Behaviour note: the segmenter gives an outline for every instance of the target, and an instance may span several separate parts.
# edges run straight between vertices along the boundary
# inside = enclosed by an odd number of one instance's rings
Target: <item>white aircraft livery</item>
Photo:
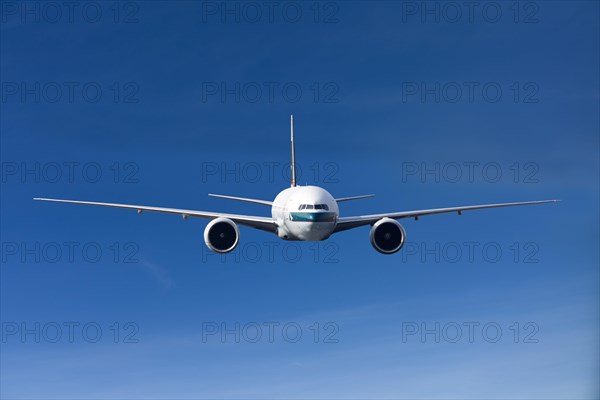
[[[185,219],[192,216],[211,220],[204,230],[204,239],[208,248],[217,253],[226,253],[235,249],[238,244],[240,235],[238,224],[270,232],[285,240],[314,241],[323,241],[338,232],[366,225],[371,225],[370,242],[377,251],[384,254],[391,254],[401,250],[406,239],[406,232],[398,220],[406,218],[417,219],[422,216],[455,212],[460,215],[464,211],[556,202],[560,200],[548,200],[478,205],[396,212],[346,217],[340,217],[337,203],[371,197],[371,195],[335,198],[327,191],[317,186],[298,186],[296,182],[296,170],[293,115],[290,119],[291,139],[291,187],[280,192],[273,201],[262,200],[213,194],[208,196],[261,204],[271,207],[271,217],[254,216],[137,205],[42,198],[34,198],[34,200],[102,206],[137,210],[140,215],[144,211],[178,214]]]

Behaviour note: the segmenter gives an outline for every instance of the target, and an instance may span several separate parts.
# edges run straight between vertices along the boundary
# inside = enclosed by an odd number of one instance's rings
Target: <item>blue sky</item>
[[[599,394],[599,254],[598,69],[599,7],[597,2],[483,2],[471,11],[463,3],[422,2],[281,2],[273,10],[263,3],[230,3],[190,1],[83,2],[74,7],[3,1],[0,8],[1,136],[2,179],[1,204],[1,398],[597,398]],[[377,197],[341,205],[342,215],[509,201],[561,198],[558,204],[430,217],[402,222],[408,234],[406,248],[392,256],[381,255],[370,246],[367,227],[341,233],[322,243],[282,243],[268,233],[242,228],[239,250],[225,257],[212,254],[202,244],[205,221],[100,208],[33,202],[32,197],[56,197],[268,215],[266,207],[206,197],[207,192],[270,199],[287,186],[289,114],[295,114],[300,184],[319,184],[338,197],[374,193]]]

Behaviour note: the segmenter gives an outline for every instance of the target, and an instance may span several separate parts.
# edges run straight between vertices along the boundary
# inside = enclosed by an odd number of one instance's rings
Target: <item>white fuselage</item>
[[[278,226],[278,237],[287,240],[318,241],[326,239],[332,234],[337,224],[339,213],[339,209],[336,200],[324,189],[314,186],[296,186],[284,190],[277,195],[272,206],[272,216]]]

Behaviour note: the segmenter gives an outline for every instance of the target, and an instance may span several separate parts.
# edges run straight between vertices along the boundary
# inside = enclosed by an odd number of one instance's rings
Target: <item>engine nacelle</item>
[[[403,246],[405,242],[406,234],[405,230],[399,222],[393,219],[385,217],[376,222],[372,227],[370,231],[370,241],[373,247],[379,252],[385,254],[391,254],[400,250]]]
[[[204,233],[204,240],[207,247],[213,251],[219,253],[227,253],[235,249],[239,241],[239,228],[233,221],[227,218],[220,217],[211,221],[206,227]]]

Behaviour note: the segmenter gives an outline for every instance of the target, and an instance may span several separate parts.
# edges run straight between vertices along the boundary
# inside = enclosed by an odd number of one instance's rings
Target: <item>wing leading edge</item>
[[[248,202],[271,206],[273,205],[273,202],[264,200],[255,199],[224,195],[214,194],[209,194],[207,195],[211,197],[220,198],[234,200]]]
[[[122,204],[85,201],[70,200],[43,198],[34,198],[34,200],[65,203],[69,203],[109,207],[129,209],[137,210],[139,214],[144,211],[168,213],[181,215],[185,219],[188,217],[193,217],[209,219],[213,219],[221,217],[227,218],[241,225],[250,227],[274,233],[277,233],[277,225],[274,219],[266,217],[251,216],[232,214],[210,212],[171,208]]]
[[[355,200],[369,198],[376,196],[372,194],[368,194],[370,195],[364,195],[347,197],[339,198],[335,198],[335,201],[339,203],[340,202],[350,201]]]
[[[460,214],[464,211],[516,206],[559,202],[561,200],[543,200],[541,201],[533,201],[479,205],[456,207],[432,209],[379,214],[349,217],[343,217],[339,218],[338,223],[334,231],[334,233],[365,225],[372,224],[385,217],[393,219],[412,218],[416,219],[421,216],[446,213],[456,212]]]

